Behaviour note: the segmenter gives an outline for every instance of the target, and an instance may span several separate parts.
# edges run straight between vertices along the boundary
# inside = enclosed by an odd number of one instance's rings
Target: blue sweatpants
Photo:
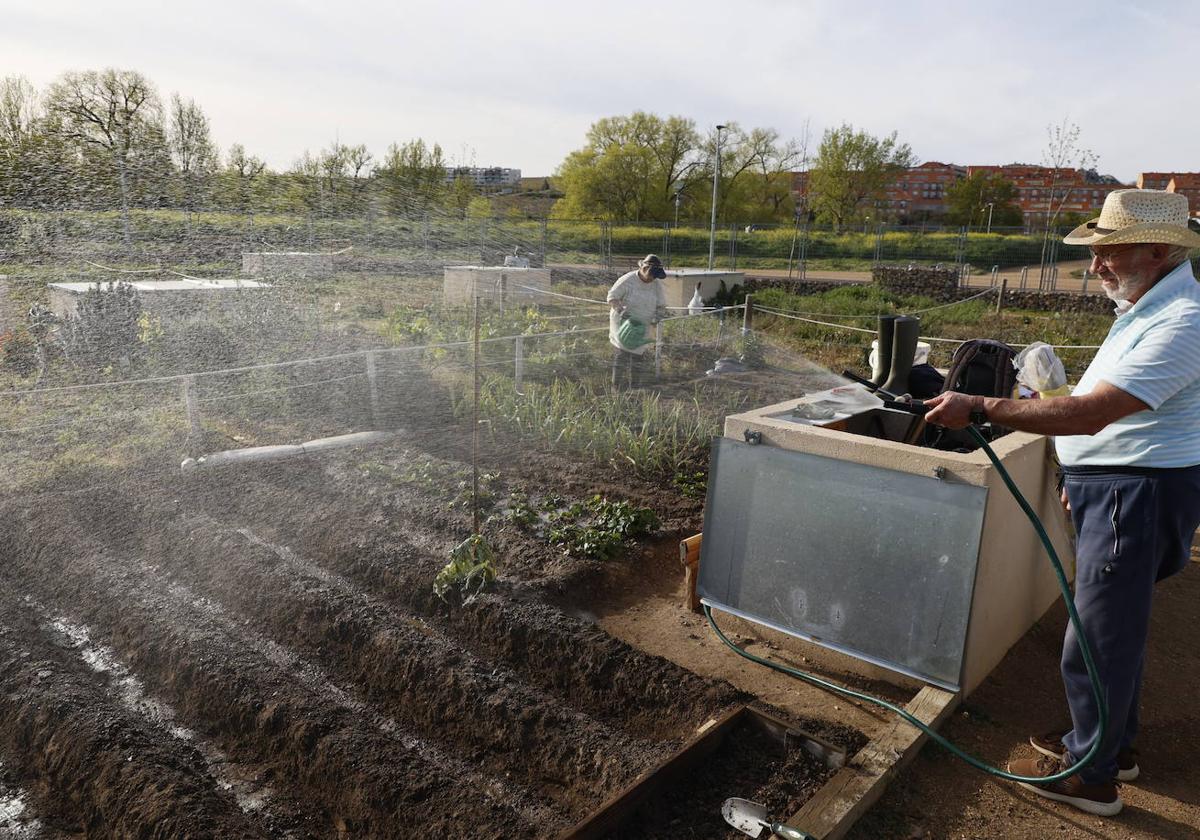
[[[1095,759],[1079,776],[1087,783],[1106,783],[1117,776],[1117,751],[1133,744],[1138,728],[1138,705],[1154,584],[1187,566],[1192,538],[1200,522],[1200,466],[1177,469],[1152,469],[1093,467],[1064,468],[1066,489],[1077,535],[1075,601],[1108,707],[1108,729]],[[1099,734],[1099,713],[1073,625],[1067,625],[1061,668],[1074,729],[1064,737],[1070,764],[1085,756]]]

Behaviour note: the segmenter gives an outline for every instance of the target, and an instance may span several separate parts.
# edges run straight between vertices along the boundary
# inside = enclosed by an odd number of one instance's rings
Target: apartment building
[[[460,178],[465,178],[471,181],[475,187],[485,190],[510,189],[516,188],[521,182],[521,169],[494,167],[447,167],[446,172],[446,181],[450,184]]]
[[[1139,175],[1137,182],[1138,188],[1153,189],[1160,189],[1183,194],[1188,198],[1190,215],[1194,217],[1200,217],[1200,173],[1154,172],[1144,172]]]
[[[1111,176],[1102,175],[1092,170],[1055,170],[1049,167],[1023,164],[964,166],[933,161],[906,170],[895,177],[885,188],[883,198],[875,202],[873,216],[902,223],[939,219],[949,210],[945,193],[957,180],[979,173],[990,173],[1012,183],[1017,191],[1015,202],[1028,222],[1036,222],[1055,210],[1061,213],[1097,214],[1109,192],[1127,187]],[[808,192],[808,172],[795,172],[793,176],[793,193],[799,206],[803,206]],[[1180,190],[1198,188],[1180,175]],[[1156,189],[1167,189],[1173,174],[1167,176]]]
[[[935,219],[945,214],[949,210],[945,193],[955,182],[966,176],[966,167],[931,161],[909,169],[897,176],[885,189],[885,199],[877,206],[884,211],[886,217],[901,220],[918,220]]]

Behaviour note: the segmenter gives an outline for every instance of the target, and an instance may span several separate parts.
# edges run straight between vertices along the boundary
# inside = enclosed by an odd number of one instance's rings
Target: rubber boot
[[[908,381],[913,365],[920,329],[920,318],[901,316],[894,321],[893,343],[890,362],[891,368],[887,379],[881,386],[884,390],[898,396],[908,393]]]

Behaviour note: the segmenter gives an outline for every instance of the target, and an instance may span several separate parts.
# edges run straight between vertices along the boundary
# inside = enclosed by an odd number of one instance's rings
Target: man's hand
[[[975,395],[968,395],[955,392],[945,392],[925,401],[925,405],[929,408],[925,416],[926,422],[954,430],[964,428],[970,424],[970,412],[983,408],[983,398]]]
[[[1061,492],[1060,500],[1065,512],[1069,513],[1071,512],[1071,508],[1066,490],[1064,488]]]

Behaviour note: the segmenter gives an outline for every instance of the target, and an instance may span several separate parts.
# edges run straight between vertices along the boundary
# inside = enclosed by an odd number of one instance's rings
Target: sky
[[[824,130],[846,123],[880,136],[896,131],[921,161],[985,164],[1043,161],[1049,125],[1078,124],[1081,144],[1096,154],[1099,170],[1131,183],[1141,171],[1200,171],[1200,71],[1197,67],[1200,21],[1181,0],[974,3],[788,0],[608,0],[605,4],[533,0],[493,0],[489,2],[382,0],[210,0],[186,5],[154,0],[0,0],[0,76],[22,75],[41,90],[63,72],[115,67],[140,71],[156,85],[164,101],[175,92],[200,104],[223,151],[237,141],[279,170],[335,141],[366,144],[378,159],[390,143],[420,138],[440,145],[453,164],[517,167],[527,176],[551,174],[569,152],[582,146],[595,119],[640,111],[691,118],[702,133],[721,123],[774,128],[785,138],[802,139],[807,125],[814,153]]]

